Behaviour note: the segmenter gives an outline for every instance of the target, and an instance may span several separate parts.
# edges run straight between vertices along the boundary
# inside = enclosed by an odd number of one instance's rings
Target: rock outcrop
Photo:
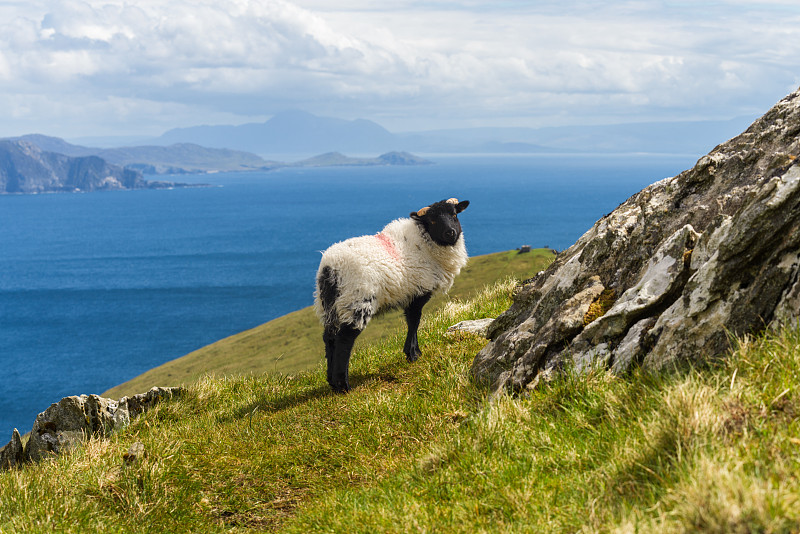
[[[12,468],[25,462],[25,452],[21,437],[17,429],[15,428],[12,434],[11,440],[7,445],[0,449],[0,471]]]
[[[476,356],[471,370],[476,378],[489,381],[497,388],[520,390],[535,385],[539,373],[551,373],[571,361],[579,371],[599,365],[621,373],[638,364],[657,369],[718,356],[729,349],[731,336],[757,332],[772,324],[797,322],[800,308],[800,89],[785,98],[742,133],[701,158],[692,169],[649,186],[602,218],[570,248],[559,255],[549,268],[522,286],[511,307],[492,324],[487,336],[493,341]]]
[[[155,387],[146,393],[114,400],[94,395],[71,396],[62,398],[37,416],[27,443],[24,447],[19,433],[15,428],[10,442],[0,450],[0,470],[8,469],[27,462],[35,462],[45,458],[60,454],[80,444],[90,436],[106,436],[126,426],[133,420],[163,399],[179,396],[182,388],[163,388]]]

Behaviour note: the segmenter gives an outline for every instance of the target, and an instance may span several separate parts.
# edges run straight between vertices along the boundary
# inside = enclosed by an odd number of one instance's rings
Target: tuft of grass
[[[638,370],[623,378],[598,369],[582,375],[568,372],[521,397],[490,396],[468,376],[472,357],[486,342],[473,335],[444,336],[445,327],[461,320],[490,316],[508,307],[515,282],[511,278],[424,317],[419,337],[424,356],[411,365],[402,356],[403,329],[355,351],[351,368],[353,391],[345,396],[329,393],[323,365],[292,377],[284,375],[205,377],[191,385],[182,399],[160,405],[108,440],[92,439],[87,446],[53,460],[0,474],[0,532],[455,532],[798,532],[800,521],[800,328],[787,328],[744,339],[729,357],[706,367],[655,374]],[[128,466],[121,456],[137,440],[145,445],[145,457]]]

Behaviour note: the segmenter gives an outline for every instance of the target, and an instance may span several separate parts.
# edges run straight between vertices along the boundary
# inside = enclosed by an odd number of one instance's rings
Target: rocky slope
[[[18,140],[0,140],[0,194],[9,193],[30,193],[160,188],[180,185],[169,182],[157,182],[144,180],[139,172],[110,164],[103,159],[96,156],[72,157],[43,150],[31,142]]]
[[[691,169],[641,190],[597,223],[545,271],[526,283],[514,300],[514,304],[491,325],[488,335],[492,341],[476,356],[471,370],[476,378],[491,381],[495,387],[517,390],[535,386],[538,381],[571,360],[580,371],[597,364],[622,372],[639,363],[651,368],[663,368],[685,361],[695,361],[717,356],[728,350],[731,336],[755,332],[773,323],[797,321],[800,302],[800,89],[786,97],[740,135],[715,148]]]

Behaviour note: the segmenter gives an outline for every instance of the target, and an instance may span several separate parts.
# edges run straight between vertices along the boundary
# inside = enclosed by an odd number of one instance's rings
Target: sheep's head
[[[410,214],[410,217],[422,225],[435,243],[442,246],[451,246],[457,243],[462,231],[457,215],[469,206],[469,201],[459,201],[455,198],[437,202]]]

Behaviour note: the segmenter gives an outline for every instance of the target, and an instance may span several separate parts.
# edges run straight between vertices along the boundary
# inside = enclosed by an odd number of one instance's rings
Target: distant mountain
[[[322,117],[299,111],[278,113],[266,123],[253,123],[236,126],[201,126],[171,130],[154,140],[153,144],[193,143],[205,146],[247,151],[262,155],[300,154],[305,155],[334,152],[357,154],[383,153],[393,151],[424,153],[623,153],[661,153],[702,154],[713,148],[718,139],[726,139],[735,135],[752,122],[751,116],[721,121],[691,121],[632,123],[627,124],[533,128],[475,128],[393,133],[370,120],[347,120]]]
[[[309,167],[352,166],[369,166],[392,165],[408,166],[419,165],[428,165],[434,163],[430,161],[405,152],[393,152],[387,153],[375,158],[359,158],[349,157],[337,152],[330,152],[297,162],[292,166]]]
[[[16,140],[0,140],[0,194],[111,190],[173,187],[179,184],[143,180],[141,173],[110,164],[101,158],[92,155],[88,156],[74,157],[43,150],[35,144],[28,141]]]
[[[348,120],[316,116],[302,111],[288,111],[276,115],[265,123],[251,123],[238,126],[201,126],[173,129],[154,140],[154,144],[165,145],[176,143],[193,143],[205,146],[249,151],[258,154],[312,154],[335,151],[362,154],[396,150],[396,136],[374,122],[366,120]]]
[[[532,128],[479,128],[440,130],[398,134],[398,146],[405,150],[426,153],[436,152],[459,153],[628,153],[705,154],[717,144],[719,139],[729,139],[745,129],[755,119],[751,117],[738,117],[730,120],[708,121],[648,122],[605,125],[587,125]]]
[[[754,121],[756,117],[738,117],[733,119],[721,121],[696,121],[650,122],[611,125],[555,127],[539,129],[530,141],[539,142],[547,140],[548,145],[557,148],[568,148],[591,152],[618,152],[685,153],[702,155],[714,148],[720,141],[729,139],[737,135]]]

